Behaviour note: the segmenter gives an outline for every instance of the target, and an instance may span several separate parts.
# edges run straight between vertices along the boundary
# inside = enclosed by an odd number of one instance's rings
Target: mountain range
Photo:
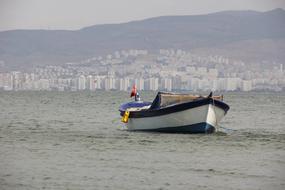
[[[157,50],[161,48],[171,48],[187,50],[202,54],[218,54],[240,59],[247,61],[258,61],[267,60],[281,62],[285,60],[285,10],[279,8],[267,12],[247,11],[226,11],[202,15],[164,16],[118,24],[110,24],[96,25],[83,28],[79,30],[13,30],[0,32],[0,57],[2,69],[6,69],[25,68],[38,65],[49,64],[59,64],[67,62],[81,60],[96,55],[102,55],[113,52],[117,50],[132,49],[138,49]]]

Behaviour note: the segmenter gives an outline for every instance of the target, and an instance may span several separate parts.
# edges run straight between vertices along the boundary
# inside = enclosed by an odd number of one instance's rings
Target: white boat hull
[[[225,115],[226,111],[220,107],[210,104],[205,104],[207,105],[202,105],[198,107],[191,108],[184,110],[158,116],[137,118],[130,118],[126,124],[127,130],[136,131],[150,131],[173,132],[178,132],[201,133],[210,133],[216,131],[218,124]]]

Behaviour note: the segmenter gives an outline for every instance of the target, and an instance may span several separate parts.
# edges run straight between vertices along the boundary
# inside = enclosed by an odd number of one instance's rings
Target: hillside
[[[204,15],[186,16],[167,16],[159,17],[119,24],[111,24],[90,26],[77,31],[59,30],[13,30],[0,32],[0,60],[5,61],[5,68],[13,68],[18,67],[22,68],[29,67],[40,64],[56,64],[83,59],[90,56],[108,53],[121,49],[140,48],[151,50],[155,50],[161,48],[178,48],[188,50],[208,52],[222,52],[231,56],[249,59],[257,59],[266,52],[266,59],[285,60],[284,46],[285,32],[285,10],[281,9],[276,9],[268,12],[244,11],[226,11]],[[249,48],[252,50],[247,54]]]

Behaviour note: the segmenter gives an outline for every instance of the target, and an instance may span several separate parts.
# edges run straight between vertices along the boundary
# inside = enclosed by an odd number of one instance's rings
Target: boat
[[[158,92],[153,102],[147,102],[141,101],[135,86],[133,86],[131,97],[135,95],[135,101],[129,102],[121,105],[119,109],[122,120],[126,125],[126,129],[132,131],[152,131],[174,133],[211,133],[216,132],[218,128],[218,124],[227,113],[230,108],[223,100],[223,96],[213,96],[212,91],[208,96],[204,96],[187,94],[164,92]]]

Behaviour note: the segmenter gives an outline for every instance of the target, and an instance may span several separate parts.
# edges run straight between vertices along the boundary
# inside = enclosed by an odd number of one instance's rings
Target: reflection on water
[[[128,132],[123,129],[117,109],[121,103],[129,100],[127,93],[119,92],[97,92],[93,93],[85,92],[80,93],[52,92],[0,92],[0,187],[6,189],[169,189],[285,189],[285,125],[285,94],[234,93],[225,95],[225,101],[232,107],[223,121],[219,132],[211,135],[173,134],[137,132]],[[150,101],[154,98],[155,94],[145,92],[141,96]]]

